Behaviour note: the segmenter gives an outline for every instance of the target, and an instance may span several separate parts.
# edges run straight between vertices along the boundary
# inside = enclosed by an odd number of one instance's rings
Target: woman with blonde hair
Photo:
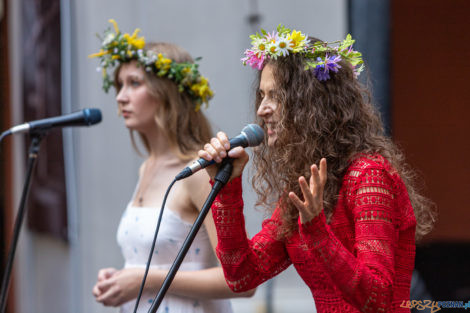
[[[139,180],[131,200],[122,216],[117,235],[125,261],[124,269],[102,268],[98,274],[98,280],[92,291],[97,301],[108,306],[121,306],[121,312],[133,312],[148,257],[165,191],[179,171],[197,156],[197,150],[211,137],[211,128],[200,107],[208,102],[213,95],[206,78],[200,75],[198,66],[187,52],[174,44],[166,43],[153,43],[145,45],[144,39],[137,37],[138,30],[132,35],[121,33],[112,19],[116,31],[108,30],[105,34],[101,51],[92,56],[100,58],[105,90],[115,86],[119,113],[131,134],[136,132],[142,141],[147,154],[139,172]],[[220,299],[238,296],[252,296],[254,291],[238,294],[233,293],[226,284],[221,268],[217,266],[214,250],[217,241],[213,221],[209,216],[197,235],[158,311],[163,312],[232,312],[229,301]],[[175,185],[163,211],[163,218],[151,264],[138,312],[147,312],[169,269],[182,245],[210,190],[209,178],[203,170]],[[113,81],[107,71],[111,66],[116,66]]]

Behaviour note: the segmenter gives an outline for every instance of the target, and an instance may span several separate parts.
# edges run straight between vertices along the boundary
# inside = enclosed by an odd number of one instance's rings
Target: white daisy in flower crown
[[[278,59],[276,58],[282,55],[281,54],[277,43],[275,42],[269,42],[267,48],[267,52],[270,57],[274,59]]]
[[[266,52],[267,46],[267,42],[265,38],[257,38],[253,43],[253,47],[254,47],[253,51],[257,54],[265,54]]]
[[[336,73],[341,67],[339,61],[348,61],[356,77],[363,71],[363,62],[361,53],[352,49],[354,41],[349,33],[343,41],[328,42],[316,41],[311,43],[308,36],[297,30],[291,30],[279,24],[276,31],[269,33],[261,28],[261,34],[257,33],[249,37],[252,39],[252,48],[245,50],[245,57],[241,59],[244,65],[249,65],[255,69],[262,70],[267,61],[281,57],[286,57],[292,54],[301,54],[305,59],[305,70],[312,70],[313,75],[320,81],[325,81],[331,78],[331,74]]]
[[[293,44],[291,39],[290,39],[286,36],[279,36],[278,40],[276,43],[278,50],[279,54],[283,56],[290,54],[288,53],[293,51]]]

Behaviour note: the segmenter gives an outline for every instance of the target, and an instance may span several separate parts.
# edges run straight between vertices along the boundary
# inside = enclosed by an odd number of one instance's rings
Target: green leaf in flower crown
[[[314,47],[315,49],[315,54],[318,53],[320,54],[326,52],[330,50],[330,48],[323,45],[319,45]]]
[[[355,41],[349,33],[344,40],[341,43],[339,47],[339,51],[340,50],[350,49],[348,48],[353,45]]]
[[[290,29],[285,27],[284,25],[280,24],[277,26],[277,30],[279,34],[286,34],[290,33]]]
[[[361,64],[363,64],[363,60],[362,59],[354,58],[352,59],[350,59],[350,63],[354,66]]]
[[[267,32],[263,29],[261,29],[261,33],[265,36],[267,35]]]
[[[358,65],[363,63],[362,56],[362,55],[360,52],[356,51],[352,51],[348,53],[343,55],[343,58],[347,60],[354,66]]]
[[[316,52],[317,51],[324,51],[328,49],[329,49],[329,48],[325,46],[325,42],[317,41],[318,42],[314,42],[313,45],[312,45]]]
[[[359,75],[364,69],[364,65],[362,63],[360,67],[356,69],[356,73]]]

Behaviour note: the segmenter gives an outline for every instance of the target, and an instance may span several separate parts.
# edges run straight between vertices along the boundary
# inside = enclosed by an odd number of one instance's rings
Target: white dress
[[[125,261],[124,268],[145,268],[156,228],[160,208],[146,207],[134,207],[131,200],[122,216],[117,234],[117,241],[121,248]],[[163,269],[169,269],[173,263],[192,225],[182,220],[177,214],[166,207],[164,211],[150,268]],[[167,292],[161,303],[157,312],[162,313],[232,313],[230,301],[226,299],[220,300],[204,300],[173,295]],[[198,270],[217,266],[217,260],[212,249],[207,231],[203,224],[196,236],[179,269],[181,271]],[[153,292],[143,292],[137,312],[142,313],[147,313],[151,306],[152,302],[158,291]],[[135,299],[121,305],[120,313],[132,313],[135,305]]]

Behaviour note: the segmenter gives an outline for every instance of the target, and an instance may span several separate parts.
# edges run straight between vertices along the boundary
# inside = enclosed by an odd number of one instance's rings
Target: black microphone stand
[[[1,292],[1,313],[5,312],[11,272],[12,267],[22,223],[25,213],[25,206],[30,188],[32,175],[37,159],[39,151],[41,139],[47,134],[47,131],[37,131],[30,134],[31,138],[31,142],[29,150],[29,155],[27,171],[19,208],[15,222],[13,235],[9,250],[8,258],[4,274],[2,279]]]
[[[211,207],[211,206],[217,195],[222,188],[228,181],[231,175],[233,169],[232,160],[231,158],[226,158],[222,163],[214,179],[214,183],[212,189],[197,218],[193,225],[180,250],[165,279],[148,312],[155,313],[158,309],[178,270],[192,243],[196,235],[203,223],[205,218]]]

